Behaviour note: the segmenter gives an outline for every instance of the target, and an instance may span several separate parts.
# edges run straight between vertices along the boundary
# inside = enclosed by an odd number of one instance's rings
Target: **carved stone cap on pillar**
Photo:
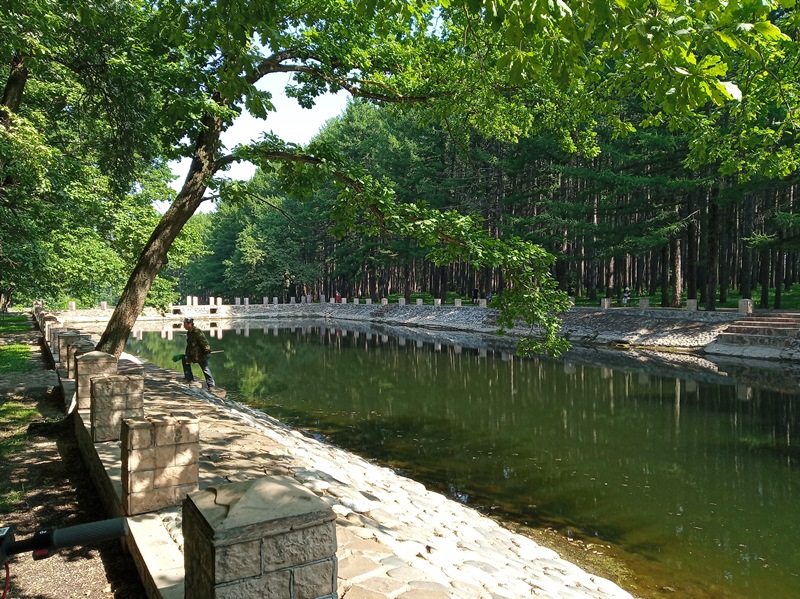
[[[291,477],[275,476],[208,488],[188,495],[185,502],[192,505],[202,514],[205,525],[204,535],[218,542],[240,542],[250,539],[258,539],[334,521],[335,515],[331,507],[312,492],[299,484]]]
[[[88,372],[97,372],[104,373],[108,372],[109,366],[112,365],[116,368],[117,360],[114,355],[99,351],[95,350],[80,355],[75,359],[79,360],[81,373]]]

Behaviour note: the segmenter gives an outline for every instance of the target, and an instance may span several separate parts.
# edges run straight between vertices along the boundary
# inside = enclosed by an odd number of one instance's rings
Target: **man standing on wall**
[[[215,386],[215,382],[208,363],[208,358],[211,352],[210,345],[202,331],[195,327],[193,318],[188,317],[184,319],[184,328],[187,332],[187,341],[186,350],[182,361],[185,378],[187,382],[191,382],[195,379],[192,372],[191,363],[199,363],[205,379],[207,388],[210,392]]]

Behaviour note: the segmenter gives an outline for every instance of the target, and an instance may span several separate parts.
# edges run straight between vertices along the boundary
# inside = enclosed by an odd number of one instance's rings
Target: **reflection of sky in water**
[[[387,463],[458,500],[530,525],[546,525],[611,542],[670,568],[680,579],[720,585],[719,596],[798,596],[796,570],[800,555],[795,504],[799,493],[800,397],[727,383],[725,378],[673,371],[671,376],[593,363],[583,354],[568,355],[569,362],[517,358],[508,345],[496,350],[496,339],[453,335],[441,339],[426,331],[405,329],[403,338],[366,327],[354,330],[317,323],[288,329],[253,327],[209,333],[213,349],[225,349],[210,362],[216,379],[229,393],[295,425],[312,430],[342,446]],[[186,341],[180,330],[138,334],[129,344],[129,350],[170,369],[171,357]]]

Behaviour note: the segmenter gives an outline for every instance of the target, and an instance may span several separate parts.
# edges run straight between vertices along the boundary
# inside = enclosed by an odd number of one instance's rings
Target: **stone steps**
[[[717,349],[727,347],[732,350],[750,347],[755,348],[772,348],[780,350],[790,347],[800,335],[800,313],[782,312],[769,314],[761,313],[751,314],[740,320],[734,322],[718,335],[716,341]]]
[[[729,345],[766,347],[784,348],[790,346],[794,338],[788,336],[780,335],[744,333],[732,333],[724,332],[719,334],[716,340],[717,343]]]
[[[795,336],[800,329],[800,325],[795,326],[787,325],[777,325],[769,323],[748,324],[744,325],[735,323],[726,328],[725,332],[730,334],[753,335],[790,336]]]

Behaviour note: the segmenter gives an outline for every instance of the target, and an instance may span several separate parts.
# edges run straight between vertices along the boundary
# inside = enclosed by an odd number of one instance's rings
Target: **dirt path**
[[[37,370],[24,376],[6,373],[1,378],[8,383],[0,385],[0,414],[28,412],[24,425],[15,427],[10,418],[0,421],[0,525],[13,525],[17,539],[25,539],[37,530],[77,525],[108,517],[95,491],[76,444],[72,417],[65,418],[62,398],[46,382],[48,376],[40,355],[38,335],[31,332],[1,334],[0,346],[12,343],[29,345]],[[47,559],[34,561],[29,553],[10,558],[10,599],[113,598],[120,599],[146,599],[145,593],[132,560],[123,550],[120,541],[112,541],[90,548],[61,549]],[[42,383],[28,386],[28,391],[20,392],[18,382],[32,380]]]

